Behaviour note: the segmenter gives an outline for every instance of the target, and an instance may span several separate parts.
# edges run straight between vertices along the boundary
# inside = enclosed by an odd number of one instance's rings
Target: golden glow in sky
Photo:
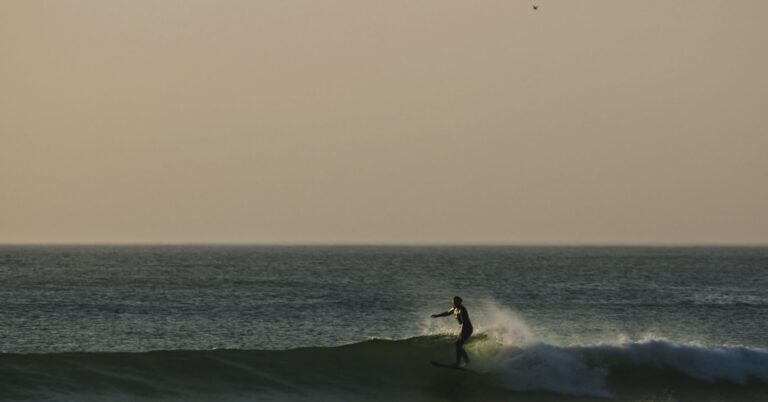
[[[173,243],[663,243],[768,243],[768,49],[768,1],[540,1],[536,10],[526,1],[307,1],[107,1],[85,0],[43,1],[12,0],[0,2],[0,242]]]

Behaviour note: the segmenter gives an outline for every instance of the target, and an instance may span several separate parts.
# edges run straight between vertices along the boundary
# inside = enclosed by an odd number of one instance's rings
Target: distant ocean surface
[[[0,246],[0,400],[71,401],[228,401],[366,401],[570,401],[693,402],[768,401],[768,248],[752,247],[412,247]],[[429,314],[447,311],[455,294],[463,297],[476,331],[465,347],[473,360],[466,371],[432,367],[429,360],[451,362],[458,325],[451,317],[432,319]]]

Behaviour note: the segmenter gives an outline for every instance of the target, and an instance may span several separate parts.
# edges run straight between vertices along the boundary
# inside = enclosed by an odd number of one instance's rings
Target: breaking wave
[[[481,310],[483,324],[465,346],[473,360],[467,370],[451,370],[432,367],[430,360],[449,362],[453,359],[453,337],[447,327],[433,327],[446,322],[430,320],[424,331],[425,335],[399,340],[374,339],[337,347],[312,347],[283,350],[177,350],[142,352],[81,352],[38,354],[0,353],[0,400],[231,400],[497,400],[566,401],[575,397],[635,401],[701,401],[725,390],[729,395],[721,401],[742,401],[765,400],[768,393],[768,352],[744,347],[714,347],[677,343],[659,339],[561,346],[539,341],[521,319],[511,311],[492,306]]]
[[[466,371],[437,369],[428,364],[431,359],[450,361],[453,338],[445,335],[421,336],[403,340],[372,340],[339,347],[304,348],[279,351],[252,350],[168,351],[122,353],[0,354],[0,386],[6,399],[81,399],[123,396],[127,399],[150,398],[209,399],[211,395],[225,393],[231,396],[300,399],[357,399],[390,399],[399,394],[405,399],[418,396],[436,398],[458,392],[489,399],[523,391],[604,398],[640,383],[648,385],[673,383],[698,387],[708,384],[727,384],[768,390],[768,352],[744,348],[709,348],[654,340],[621,344],[563,347],[537,342],[514,346],[501,344],[492,333],[481,333],[467,345],[474,358],[471,369]]]

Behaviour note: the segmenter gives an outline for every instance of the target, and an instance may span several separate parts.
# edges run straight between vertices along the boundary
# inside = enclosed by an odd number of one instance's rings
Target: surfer
[[[453,297],[453,308],[446,312],[431,315],[432,318],[454,315],[461,327],[461,329],[459,337],[455,344],[456,352],[456,366],[461,366],[461,359],[464,359],[465,364],[469,364],[470,360],[463,346],[473,332],[473,328],[466,307],[462,305],[462,299],[458,296]]]

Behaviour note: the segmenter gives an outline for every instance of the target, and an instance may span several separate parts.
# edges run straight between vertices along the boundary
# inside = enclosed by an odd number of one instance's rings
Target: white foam
[[[542,343],[537,343],[524,348],[505,348],[490,360],[480,362],[480,368],[484,367],[494,372],[500,373],[505,384],[513,390],[542,390],[571,395],[582,395],[604,397],[611,396],[605,387],[606,370],[598,368],[590,368],[576,355],[565,349]]]
[[[475,333],[484,335],[475,337],[465,346],[473,359],[472,368],[482,372],[497,374],[506,386],[515,390],[539,390],[571,395],[611,397],[606,387],[606,379],[610,369],[622,366],[642,366],[664,369],[673,369],[695,379],[706,381],[726,381],[741,384],[755,380],[768,384],[768,352],[740,347],[707,347],[700,344],[682,344],[652,336],[636,341],[623,337],[608,343],[598,343],[590,345],[555,345],[541,342],[518,313],[491,301],[472,305],[471,317],[475,326]],[[455,332],[458,328],[452,320],[433,322],[426,329],[431,334],[443,334]]]
[[[579,395],[605,397],[611,396],[605,388],[605,370],[590,368],[577,355],[565,349],[543,343],[538,340],[520,314],[491,300],[473,303],[469,308],[476,335],[481,333],[465,346],[473,359],[472,368],[482,372],[497,374],[509,389],[521,391],[539,390],[571,395]],[[437,320],[426,321],[422,333],[428,335],[454,333],[459,330],[454,320]]]
[[[579,348],[581,353],[598,364],[625,364],[640,365],[658,368],[671,368],[681,372],[693,378],[706,381],[725,381],[743,384],[752,380],[756,380],[768,384],[768,352],[740,347],[709,348],[698,345],[678,344],[662,340],[646,340],[639,342],[632,342],[619,345],[609,345],[587,346]]]

